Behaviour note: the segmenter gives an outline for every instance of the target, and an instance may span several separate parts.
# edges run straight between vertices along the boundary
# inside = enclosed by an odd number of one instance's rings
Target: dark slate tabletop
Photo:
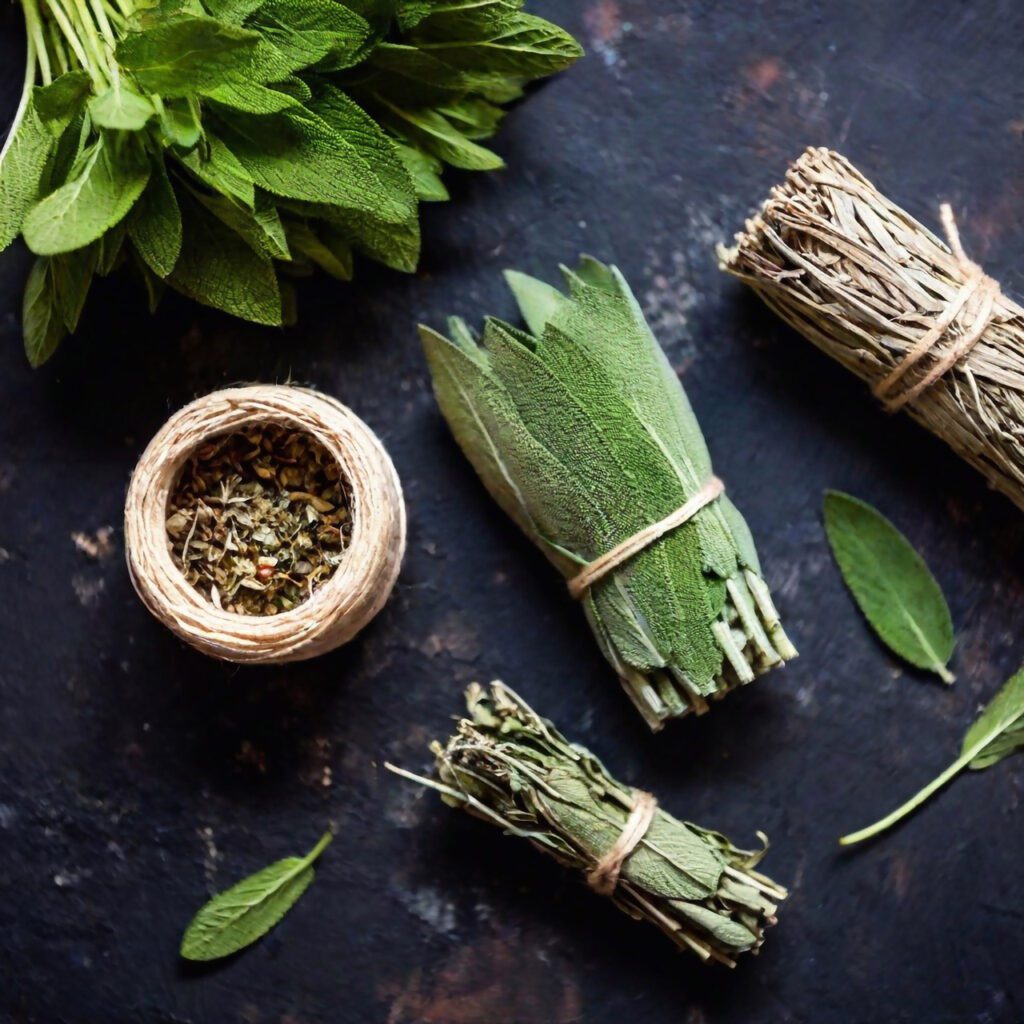
[[[788,330],[715,268],[713,255],[807,143],[838,147],[912,213],[934,225],[939,201],[953,201],[968,249],[1011,291],[1023,291],[1024,7],[1010,2],[839,3],[651,0],[539,0],[535,6],[584,40],[590,56],[513,112],[497,145],[511,169],[492,176],[451,176],[454,202],[425,211],[426,259],[412,278],[362,265],[354,287],[314,278],[300,286],[301,325],[284,331],[254,328],[173,298],[151,320],[133,283],[115,277],[96,289],[81,334],[39,373],[24,364],[18,320],[27,256],[15,247],[0,262],[0,1020],[68,1024],[472,1024],[858,1022],[1006,1022],[1022,1020],[1021,766],[1012,762],[962,778],[883,842],[843,856],[835,837],[882,814],[952,759],[968,721],[1022,659],[1024,519],[940,444],[905,419],[884,416],[860,384]],[[494,508],[446,433],[429,390],[414,323],[513,310],[498,276],[509,265],[545,276],[582,250],[616,262],[631,281],[690,393],[720,472],[749,521],[800,660],[732,696],[708,715],[649,735],[602,661],[579,612],[545,561]],[[392,602],[356,643],[314,662],[280,668],[231,668],[193,653],[154,621],[135,597],[123,565],[119,523],[127,478],[145,443],[169,413],[196,395],[236,380],[307,380],[349,404],[383,436],[404,481],[410,516],[409,553]],[[655,930],[631,923],[542,856],[385,773],[384,759],[425,770],[427,741],[446,734],[467,682],[501,676],[629,782],[653,789],[673,812],[748,842],[762,828],[774,842],[765,869],[793,891],[761,954],[729,973],[680,956]],[[823,488],[844,488],[881,506],[921,548],[949,597],[959,636],[953,688],[899,667],[867,631],[830,560],[819,519]],[[311,891],[269,938],[223,965],[192,970],[175,955],[182,928],[207,894],[276,858],[308,849],[327,826],[338,830]],[[21,79],[21,20],[11,4],[0,12],[0,111],[9,119]],[[112,554],[90,560],[71,537],[114,526]]]

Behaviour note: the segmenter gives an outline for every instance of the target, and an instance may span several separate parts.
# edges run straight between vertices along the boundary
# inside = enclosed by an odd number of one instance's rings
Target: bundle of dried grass
[[[719,246],[720,267],[748,283],[770,307],[817,346],[866,381],[890,411],[905,408],[913,418],[942,439],[1022,509],[1024,502],[1024,309],[1001,294],[998,284],[964,255],[949,207],[941,208],[948,245],[881,194],[844,158],[830,150],[810,148],[799,158],[731,248]]]

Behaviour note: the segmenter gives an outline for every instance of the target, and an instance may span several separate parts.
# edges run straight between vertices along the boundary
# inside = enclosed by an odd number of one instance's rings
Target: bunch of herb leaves
[[[494,498],[568,579],[585,565],[686,504],[711,476],[711,461],[701,431],[676,374],[655,339],[630,288],[617,269],[585,257],[576,270],[563,269],[569,294],[518,272],[506,275],[529,331],[523,331],[494,318],[487,319],[480,340],[459,318],[449,321],[450,339],[425,326],[420,330],[439,404],[458,442]],[[581,601],[597,642],[651,729],[659,729],[670,717],[708,710],[708,702],[795,656],[764,581],[750,531],[734,504],[724,495],[626,561],[586,591]]]
[[[521,9],[523,0],[141,0],[21,0],[28,32],[25,89],[0,161],[0,250],[20,234],[36,256],[24,298],[24,340],[30,362],[40,365],[78,324],[93,278],[126,263],[133,267],[155,307],[166,285],[207,305],[260,324],[279,325],[292,319],[295,301],[288,277],[321,269],[340,279],[350,279],[355,251],[399,270],[413,271],[420,252],[418,202],[448,197],[440,176],[444,164],[480,171],[502,166],[500,158],[480,143],[498,129],[503,104],[521,95],[524,83],[565,68],[582,52],[572,38],[559,28]]]
[[[487,692],[475,683],[467,690],[467,714],[447,744],[433,743],[438,779],[422,778],[388,764],[390,770],[438,791],[445,802],[502,828],[508,834],[523,838],[568,867],[588,873],[621,836],[633,802],[632,790],[615,780],[591,752],[569,741],[501,682],[493,682]],[[632,918],[653,922],[681,948],[692,951],[705,960],[734,965],[737,954],[758,950],[785,890],[754,869],[764,852],[741,852],[723,835],[680,820],[659,807],[643,837],[625,860],[610,899]]]
[[[167,528],[172,557],[189,583],[217,607],[240,614],[271,615],[290,610],[309,599],[318,587],[331,577],[343,558],[351,533],[348,487],[336,458],[309,433],[272,422],[220,437],[201,446],[182,468],[168,502]]]

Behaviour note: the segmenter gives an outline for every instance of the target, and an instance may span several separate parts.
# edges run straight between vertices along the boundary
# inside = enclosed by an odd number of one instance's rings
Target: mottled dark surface
[[[1022,660],[1024,519],[942,446],[908,422],[883,416],[861,385],[783,327],[713,265],[712,243],[732,233],[806,143],[837,146],[897,200],[931,224],[940,199],[954,202],[968,249],[1013,292],[1023,290],[1024,8],[1013,2],[538,2],[537,8],[578,33],[591,55],[512,114],[498,145],[511,170],[491,177],[452,176],[455,202],[427,211],[424,269],[409,279],[363,265],[355,288],[315,279],[301,285],[301,326],[282,332],[241,325],[172,297],[154,321],[129,283],[114,278],[96,290],[82,332],[40,373],[24,364],[17,317],[27,257],[14,249],[0,259],[0,1015],[9,1022],[204,1024],[467,1024],[869,1022],[1006,1022],[1022,1020],[1021,767],[1013,761],[958,781],[909,823],[872,847],[840,856],[835,837],[875,818],[946,765],[977,708]],[[508,264],[544,275],[582,249],[618,263],[636,288],[698,411],[720,472],[751,525],[801,660],[731,697],[707,716],[649,736],[595,649],[581,616],[540,555],[497,513],[446,434],[429,392],[414,322],[512,310],[498,274]],[[119,527],[112,555],[95,562],[76,550],[71,534],[119,524],[126,481],[141,448],[171,410],[226,381],[305,379],[346,401],[384,437],[406,485],[411,529],[407,564],[391,604],[355,644],[307,665],[263,670],[226,668],[186,649],[144,612],[123,569]],[[466,682],[500,675],[626,779],[654,790],[671,810],[746,841],[763,828],[774,841],[765,869],[793,890],[761,955],[731,971],[701,968],[650,930],[626,920],[537,853],[385,774],[384,759],[426,768],[428,739],[445,734]],[[949,596],[959,635],[954,688],[900,669],[866,631],[831,564],[819,520],[820,492],[831,485],[878,503],[920,546]],[[269,938],[228,963],[197,971],[176,959],[180,931],[206,894],[275,858],[307,849],[328,824],[339,830],[309,895]],[[14,109],[22,44],[15,6],[0,9],[0,107],[4,121]]]

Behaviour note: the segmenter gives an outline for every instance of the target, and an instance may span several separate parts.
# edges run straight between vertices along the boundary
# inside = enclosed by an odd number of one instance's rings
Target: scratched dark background
[[[911,213],[933,224],[938,202],[953,201],[968,249],[1011,291],[1024,291],[1024,78],[1024,6],[1010,2],[840,3],[648,0],[537,0],[535,7],[582,38],[590,55],[513,112],[497,145],[511,169],[495,176],[451,176],[454,202],[425,211],[426,259],[414,278],[362,266],[354,288],[317,278],[301,285],[301,325],[283,332],[242,325],[173,297],[152,320],[133,284],[114,278],[95,290],[82,332],[40,373],[24,364],[18,319],[27,255],[15,247],[0,262],[0,1020],[24,1024],[350,1024],[468,1024],[870,1022],[1006,1022],[1023,1020],[1024,888],[1020,866],[1022,771],[1013,761],[959,780],[907,824],[870,848],[841,856],[835,837],[875,819],[954,757],[966,723],[1024,657],[1024,518],[944,448],[907,421],[883,416],[861,386],[775,320],[714,266],[713,243],[730,236],[807,143],[837,146]],[[801,660],[734,695],[708,715],[649,736],[599,656],[581,616],[545,562],[494,508],[448,437],[430,395],[414,323],[512,310],[498,273],[510,264],[545,276],[582,249],[616,262],[631,281],[690,393],[720,472],[749,521]],[[192,653],[150,618],[134,595],[123,566],[119,523],[127,478],[143,446],[167,415],[195,395],[239,379],[309,381],[348,403],[382,435],[404,480],[410,515],[409,553],[395,596],[376,622],[349,648],[298,667],[233,669]],[[543,857],[384,773],[384,759],[426,769],[426,742],[446,733],[466,682],[501,676],[629,781],[653,789],[672,811],[748,842],[762,828],[774,842],[765,869],[793,890],[761,954],[729,973],[682,957],[656,931],[628,921]],[[872,638],[847,596],[827,551],[818,513],[824,487],[845,488],[881,506],[921,548],[949,596],[959,636],[954,688],[901,669]],[[311,891],[269,938],[225,964],[192,970],[175,955],[184,924],[208,894],[276,858],[306,850],[328,825],[338,830]],[[0,114],[11,117],[21,77],[21,22],[13,4],[0,11]],[[115,526],[114,553],[94,561],[76,549],[71,534]]]

